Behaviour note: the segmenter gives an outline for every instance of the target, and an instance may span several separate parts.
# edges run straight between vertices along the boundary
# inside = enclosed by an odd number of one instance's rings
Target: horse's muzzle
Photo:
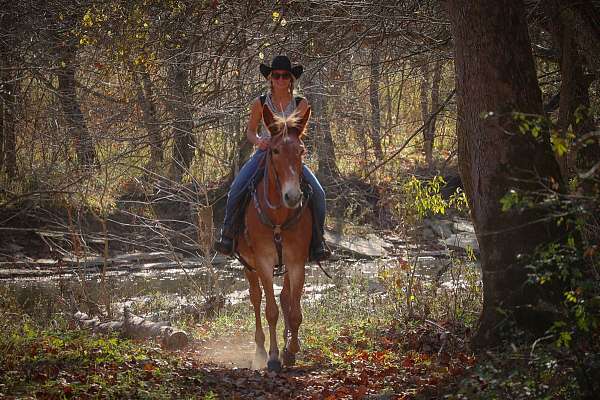
[[[297,208],[301,203],[302,196],[302,192],[299,190],[290,190],[285,193],[284,192],[283,198],[285,206],[292,209]]]

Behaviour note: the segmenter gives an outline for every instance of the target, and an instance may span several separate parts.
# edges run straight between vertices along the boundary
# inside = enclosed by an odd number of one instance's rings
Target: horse
[[[301,189],[302,167],[302,158],[305,152],[302,137],[311,114],[310,106],[302,117],[296,113],[282,117],[273,114],[266,104],[263,108],[263,120],[271,135],[270,147],[266,152],[264,162],[264,177],[252,190],[251,200],[245,208],[244,221],[245,228],[237,237],[237,254],[245,266],[245,274],[249,284],[250,299],[255,313],[255,353],[252,365],[255,369],[264,368],[266,362],[269,371],[280,372],[282,365],[291,366],[295,364],[295,356],[300,348],[298,333],[302,318],[300,303],[305,281],[305,265],[308,261],[312,227],[311,210],[306,206],[308,199]],[[280,357],[276,332],[279,311],[273,288],[273,280],[277,272],[284,275],[280,299],[284,324],[284,348]],[[260,283],[264,291],[266,300],[265,312],[269,327],[270,344],[268,357],[264,346],[265,338],[261,321],[261,308],[262,293]]]

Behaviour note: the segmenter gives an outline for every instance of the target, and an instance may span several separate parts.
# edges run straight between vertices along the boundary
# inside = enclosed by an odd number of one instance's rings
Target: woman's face
[[[272,70],[270,78],[274,89],[285,90],[289,87],[290,82],[291,78],[291,72],[284,70]]]

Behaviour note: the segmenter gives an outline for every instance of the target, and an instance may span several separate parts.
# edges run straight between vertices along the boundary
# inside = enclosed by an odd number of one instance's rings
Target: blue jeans
[[[234,209],[238,204],[248,187],[249,183],[256,173],[258,169],[260,161],[264,156],[265,150],[258,149],[251,157],[240,170],[233,182],[228,193],[223,226],[223,232],[227,233],[232,230],[232,217],[234,213]],[[303,165],[303,176],[305,180],[311,187],[313,191],[312,199],[313,203],[313,208],[316,214],[316,222],[320,224],[321,233],[324,226],[326,211],[326,207],[325,192],[315,176],[307,166]]]

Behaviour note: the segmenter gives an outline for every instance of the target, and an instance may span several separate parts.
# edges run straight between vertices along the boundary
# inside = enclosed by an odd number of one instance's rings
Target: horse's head
[[[263,119],[271,134],[270,156],[272,161],[275,172],[280,182],[281,192],[281,197],[285,206],[289,208],[295,208],[300,205],[302,197],[302,193],[300,185],[302,174],[302,158],[305,152],[305,148],[302,139],[306,126],[311,114],[310,106],[302,116],[295,113],[285,117],[278,116],[273,114],[268,106],[263,106]]]

